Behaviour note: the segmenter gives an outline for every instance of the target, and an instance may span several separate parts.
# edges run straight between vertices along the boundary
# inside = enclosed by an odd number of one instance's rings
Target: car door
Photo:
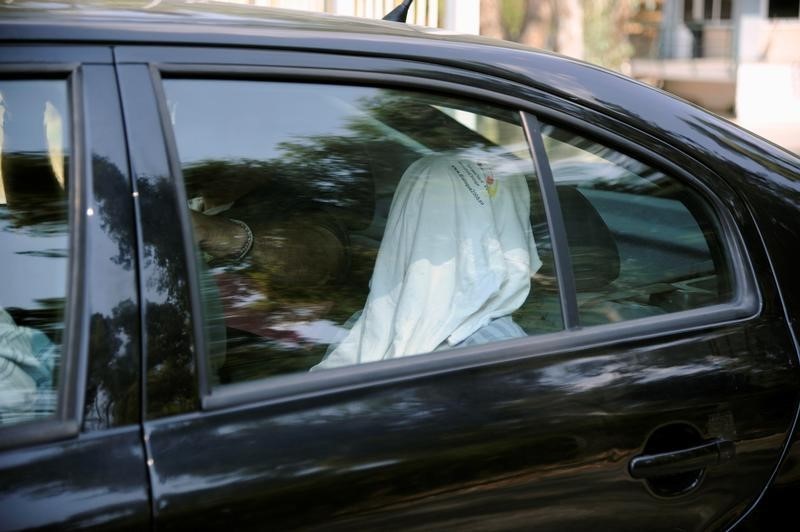
[[[420,528],[710,529],[732,525],[759,496],[780,460],[797,408],[796,355],[766,257],[750,217],[733,191],[696,161],[663,142],[652,151],[623,124],[540,91],[465,70],[441,67],[400,61],[272,51],[124,47],[117,56],[140,218],[147,403],[145,430],[156,524],[165,527],[293,528],[302,526]],[[512,323],[463,340],[454,331],[429,354],[374,361],[370,349],[345,357],[340,346],[353,344],[359,330],[373,334],[385,272],[418,249],[438,281],[413,294],[426,305],[394,312],[417,319],[405,330],[428,329],[430,315],[453,317],[482,297],[477,314],[499,301],[494,295],[457,299],[449,288],[470,276],[444,268],[451,259],[405,241],[413,218],[424,242],[471,225],[470,215],[431,224],[423,214],[399,215],[404,205],[424,205],[426,196],[406,196],[405,187],[416,176],[439,176],[439,171],[470,192],[451,209],[459,212],[470,202],[493,204],[510,195],[506,208],[524,213],[535,243],[526,266],[534,275],[525,297],[498,314]],[[434,205],[452,205],[440,195]]]
[[[148,486],[139,419],[138,305],[133,228],[133,208],[121,113],[111,48],[98,46],[4,44],[0,49],[0,160],[2,226],[0,308],[2,315],[0,390],[3,399],[0,417],[0,530],[39,528],[148,528],[150,521]]]

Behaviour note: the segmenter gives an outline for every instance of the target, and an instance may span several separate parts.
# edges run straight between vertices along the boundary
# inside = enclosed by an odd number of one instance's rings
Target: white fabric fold
[[[330,368],[430,352],[445,345],[456,346],[493,320],[511,314],[525,301],[530,290],[531,276],[541,267],[530,225],[530,200],[526,178],[517,172],[497,172],[486,162],[450,155],[431,155],[418,160],[407,169],[400,181],[394,196],[370,285],[370,291],[364,309],[345,338],[315,369]]]
[[[52,344],[42,332],[32,328],[17,326],[12,318],[4,309],[0,308],[0,425],[14,423],[52,414],[55,410],[57,390],[53,383],[53,374],[58,354],[57,347]]]

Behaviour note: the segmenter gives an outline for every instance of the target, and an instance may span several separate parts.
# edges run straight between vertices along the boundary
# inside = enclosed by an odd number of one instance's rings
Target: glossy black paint
[[[91,179],[94,215],[89,233],[92,286],[99,289],[90,290],[89,370],[83,420],[86,432],[139,423],[141,414],[139,333],[136,246],[132,192],[121,112],[117,90],[115,71],[111,65],[86,65],[84,69],[86,84],[86,101],[91,102],[87,125],[91,142]]]
[[[160,117],[154,96],[150,70],[144,65],[125,65],[118,68],[122,100],[124,109],[134,183],[134,192],[137,196],[136,213],[141,282],[142,355],[144,359],[146,419],[194,411],[198,405],[197,380],[195,372],[192,318],[189,297],[188,270],[181,219],[177,215],[180,211],[180,195],[169,166]]]
[[[124,43],[114,51],[134,182],[130,183],[117,91],[111,65],[84,66],[91,160],[92,201],[98,212],[89,228],[91,333],[84,433],[70,441],[0,453],[0,529],[34,526],[149,526],[151,510],[158,528],[285,528],[302,526],[449,529],[474,526],[510,529],[716,529],[731,526],[759,499],[783,459],[784,470],[748,525],[757,529],[787,517],[800,490],[800,443],[792,435],[800,397],[797,342],[800,283],[793,271],[792,253],[800,243],[800,162],[772,145],[672,97],[588,65],[511,45],[442,35],[409,27],[269,11],[266,19],[205,19],[168,4],[160,13],[143,12],[120,20],[56,7],[43,22],[41,11],[11,6],[0,26],[0,61],[43,62],[51,52],[76,63],[109,63],[109,48],[85,45],[73,56],[43,42]],[[713,193],[729,215],[755,278],[749,299],[714,323],[689,315],[671,334],[650,323],[612,325],[511,342],[494,349],[467,348],[439,357],[416,357],[319,377],[278,380],[201,398],[195,365],[197,304],[190,289],[197,276],[188,260],[185,207],[157,83],[159,75],[195,75],[282,79],[320,79],[444,90],[456,84],[473,97],[490,99],[570,127],[674,173],[686,174]],[[657,430],[689,427],[704,442],[722,439],[735,446],[735,455],[678,486],[631,478],[630,459],[645,454]],[[138,395],[141,363],[147,376],[144,395]],[[230,7],[227,14],[253,13]]]
[[[700,529],[722,525],[742,511],[764,482],[782,442],[795,400],[785,403],[794,386],[791,371],[784,371],[774,394],[754,377],[766,372],[746,361],[751,345],[781,330],[781,325],[761,331],[735,327],[669,339],[666,343],[637,342],[612,348],[549,354],[532,351],[528,360],[459,371],[387,385],[374,390],[342,392],[312,399],[223,410],[206,416],[162,420],[149,426],[159,522],[171,527],[192,528],[201,525],[191,501],[200,495],[211,512],[202,522],[219,526],[234,518],[244,528],[261,528],[266,521],[282,528],[323,523],[333,527],[410,527],[423,522],[428,529],[449,529],[490,517],[497,528],[554,527],[632,529]],[[651,430],[674,420],[694,424],[705,438],[726,437],[737,440],[737,462],[708,469],[702,487],[690,496],[658,502],[643,483],[627,475],[628,460],[640,452]],[[779,346],[761,346],[778,358],[786,356]],[[773,363],[761,362],[770,367],[767,388],[776,385]],[[173,444],[182,439],[197,442],[190,450]],[[677,394],[673,384],[680,373],[685,384]],[[755,412],[772,412],[768,420]]]
[[[75,231],[77,242],[73,243],[74,254],[81,255],[81,268],[72,270],[70,299],[85,302],[80,319],[70,326],[73,339],[68,348],[68,356],[83,375],[74,386],[66,387],[78,409],[73,416],[74,432],[47,437],[46,431],[28,441],[26,446],[0,453],[0,529],[20,529],[42,527],[81,527],[142,529],[150,524],[148,487],[140,427],[138,320],[129,310],[138,308],[136,264],[132,259],[132,203],[128,165],[115,73],[109,47],[64,47],[54,55],[67,62],[62,67],[46,62],[46,49],[29,47],[3,48],[0,56],[26,62],[23,75],[29,76],[76,66],[80,81],[73,96],[77,127],[78,172],[72,178],[74,185],[71,224],[83,230]],[[20,71],[20,67],[10,65],[8,71]]]
[[[148,495],[143,465],[144,459],[138,426],[133,426],[90,434],[83,434],[73,440],[6,452],[0,456],[0,518],[0,529],[15,530],[39,528],[75,529],[79,528],[140,530],[149,526]]]

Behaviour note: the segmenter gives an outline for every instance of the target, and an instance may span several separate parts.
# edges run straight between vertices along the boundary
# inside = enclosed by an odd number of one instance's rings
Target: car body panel
[[[670,338],[661,345],[628,345],[549,355],[531,349],[530,357],[518,362],[413,379],[369,390],[326,394],[322,397],[227,409],[203,415],[163,420],[147,425],[154,461],[153,473],[158,522],[176,528],[236,522],[241,528],[258,528],[267,522],[283,528],[319,525],[342,527],[413,526],[422,522],[428,530],[473,525],[490,516],[495,528],[554,528],[675,529],[704,530],[731,522],[760,491],[784,442],[795,399],[785,401],[793,388],[792,371],[776,372],[773,363],[766,372],[744,361],[745,338],[767,338],[776,330],[744,335],[737,328]],[[737,460],[708,471],[700,489],[677,499],[657,499],[642,482],[628,477],[627,466],[656,427],[672,422],[691,423],[707,437],[725,437],[737,441]],[[197,516],[192,501],[198,500],[218,518]],[[784,382],[757,383],[753,375],[768,373]],[[190,450],[174,443],[193,442]],[[766,418],[760,412],[783,412]],[[774,356],[785,356],[777,345]],[[674,393],[679,379],[682,393]]]
[[[136,426],[99,433],[85,434],[72,440],[5,452],[0,457],[0,494],[0,530],[16,530],[46,528],[71,529],[83,528],[140,530],[150,526],[149,497],[140,430]]]

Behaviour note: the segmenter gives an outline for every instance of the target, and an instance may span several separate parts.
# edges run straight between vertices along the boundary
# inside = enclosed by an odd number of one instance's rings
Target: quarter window
[[[577,292],[580,324],[591,325],[628,320],[699,308],[729,301],[732,296],[732,280],[728,257],[720,235],[720,228],[713,210],[698,192],[660,171],[608,147],[561,128],[544,126],[543,136],[564,219]]]
[[[0,80],[0,264],[2,268],[2,281],[0,285],[0,425],[14,424],[53,416],[56,410],[64,319],[68,257],[67,193],[71,146],[69,128],[68,90],[65,82],[56,80]]]
[[[413,92],[363,87],[248,81],[173,79],[164,81],[197,245],[213,384],[227,384],[291,372],[313,371],[499,341],[562,329],[561,314],[537,180],[518,112],[461,99]]]

